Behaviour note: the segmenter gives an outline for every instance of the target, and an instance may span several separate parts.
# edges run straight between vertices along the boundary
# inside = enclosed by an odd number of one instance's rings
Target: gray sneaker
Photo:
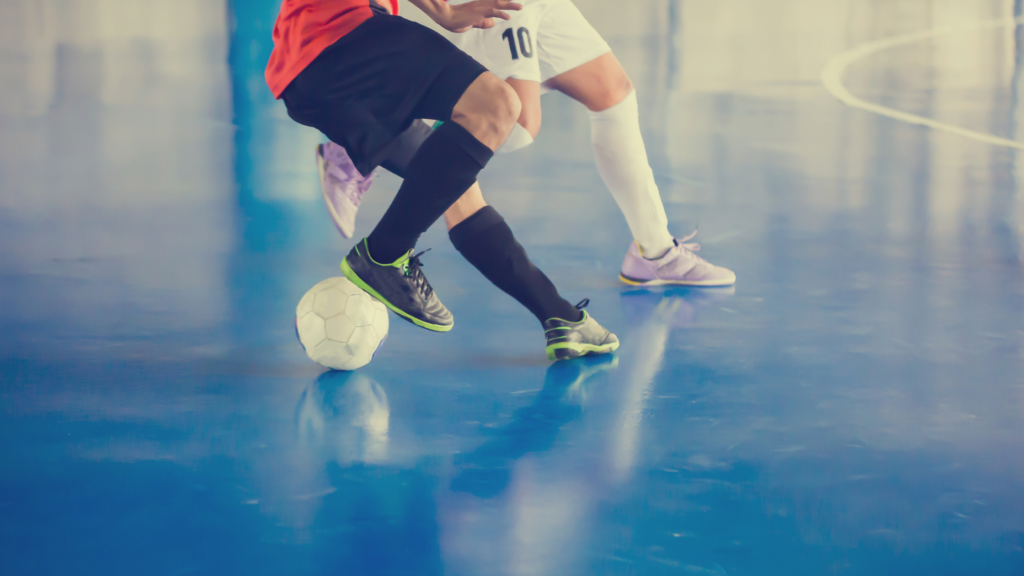
[[[583,312],[583,318],[576,322],[555,318],[548,319],[543,324],[547,340],[546,353],[549,360],[566,360],[588,355],[609,353],[619,348],[619,342],[616,336],[604,328],[583,309],[589,304],[589,300],[585,299],[575,306]]]

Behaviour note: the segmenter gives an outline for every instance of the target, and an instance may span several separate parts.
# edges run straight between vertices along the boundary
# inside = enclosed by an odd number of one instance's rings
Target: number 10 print
[[[533,52],[532,39],[528,29],[524,27],[519,27],[515,34],[518,38],[519,48],[517,52],[516,41],[514,37],[512,28],[507,29],[502,33],[502,37],[508,41],[511,52],[511,56],[513,60],[519,59],[519,50],[525,58],[533,58]]]

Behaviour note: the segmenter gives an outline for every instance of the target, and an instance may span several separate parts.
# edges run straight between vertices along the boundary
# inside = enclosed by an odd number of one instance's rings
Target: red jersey
[[[321,52],[371,17],[370,0],[283,0],[273,31],[274,48],[265,71],[265,78],[275,98],[279,98],[287,87]],[[398,14],[398,0],[389,0],[392,14]]]

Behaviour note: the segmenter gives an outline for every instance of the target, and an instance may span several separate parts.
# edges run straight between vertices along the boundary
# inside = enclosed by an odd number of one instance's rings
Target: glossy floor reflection
[[[325,373],[307,360],[295,339],[291,315],[305,289],[332,275],[349,244],[338,237],[320,201],[312,150],[321,136],[290,122],[262,82],[276,0],[109,3],[95,0],[10,0],[0,3],[0,461],[0,574],[370,574],[377,575],[1024,574],[1024,293],[1020,151],[847,108],[824,89],[818,75],[834,56],[874,40],[951,25],[1002,20],[1008,24],[929,37],[852,61],[842,81],[858,98],[976,132],[1020,140],[1022,66],[1020,1],[771,0],[576,2],[622,60],[638,88],[647,147],[677,235],[699,226],[703,255],[738,271],[735,290],[628,289],[615,279],[629,231],[593,167],[586,112],[559,94],[544,96],[544,127],[534,147],[494,160],[483,179],[485,193],[569,299],[591,298],[591,310],[624,342],[617,356],[549,366],[535,321],[465,264],[438,225],[423,238],[428,276],[460,321],[453,332],[439,336],[396,321],[381,355],[358,373]],[[356,222],[365,231],[382,214],[398,182],[382,176]]]

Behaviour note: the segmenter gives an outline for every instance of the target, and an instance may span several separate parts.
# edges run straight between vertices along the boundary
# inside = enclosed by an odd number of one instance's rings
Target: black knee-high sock
[[[449,236],[456,249],[491,282],[521,303],[543,323],[546,319],[557,318],[576,322],[582,318],[582,313],[560,296],[556,288],[546,275],[532,264],[522,246],[516,241],[512,232],[499,213],[490,206],[486,206],[450,230]]]
[[[380,221],[368,237],[369,249],[374,260],[380,263],[391,263],[413,248],[420,235],[428,229],[476,180],[479,173],[493,155],[493,151],[456,122],[446,122],[426,139],[409,163],[404,180],[394,200]]]

